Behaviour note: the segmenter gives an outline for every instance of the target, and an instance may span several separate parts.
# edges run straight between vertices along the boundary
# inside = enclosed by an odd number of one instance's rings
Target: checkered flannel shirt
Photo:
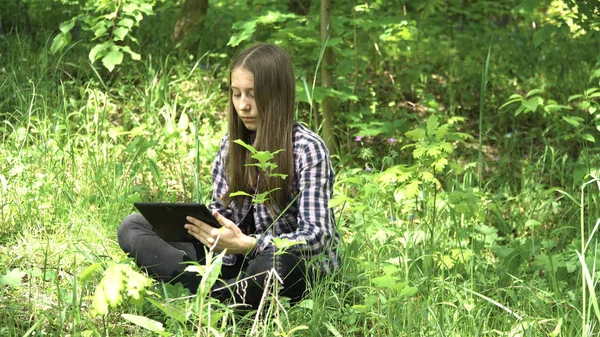
[[[273,238],[284,238],[295,241],[305,241],[305,244],[294,245],[286,251],[308,259],[319,259],[315,267],[327,273],[338,268],[341,263],[337,248],[340,239],[335,227],[335,221],[332,209],[328,208],[328,202],[332,195],[334,180],[334,174],[328,151],[322,139],[309,129],[296,122],[293,127],[293,146],[294,174],[291,195],[288,203],[294,201],[284,214],[275,223],[264,204],[252,205],[252,197],[244,197],[235,200],[226,208],[219,197],[224,196],[228,191],[225,169],[225,163],[229,146],[228,136],[224,137],[214,163],[212,174],[214,188],[211,209],[217,210],[224,216],[239,226],[252,207],[256,231],[254,235],[257,240],[256,248],[249,254],[250,258],[271,247]],[[238,256],[228,253],[222,262],[226,265],[234,265]]]

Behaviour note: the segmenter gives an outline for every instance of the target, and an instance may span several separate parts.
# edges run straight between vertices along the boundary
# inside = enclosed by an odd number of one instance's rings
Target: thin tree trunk
[[[185,0],[185,1],[174,29],[171,39],[174,44],[182,41],[187,38],[190,34],[199,32],[203,28],[204,22],[204,17],[208,11],[209,5],[208,0]],[[191,44],[185,47],[191,47]]]
[[[323,138],[331,154],[336,152],[336,141],[334,135],[334,122],[335,104],[333,100],[329,95],[322,100],[321,109],[323,119],[322,132]],[[333,0],[321,0],[321,25],[320,30],[322,43],[326,42],[330,35],[331,27],[330,23],[331,19],[331,11],[333,3]],[[332,66],[332,57],[330,48],[326,48],[323,57],[321,65],[321,86],[325,88],[330,88],[333,84],[331,68]]]

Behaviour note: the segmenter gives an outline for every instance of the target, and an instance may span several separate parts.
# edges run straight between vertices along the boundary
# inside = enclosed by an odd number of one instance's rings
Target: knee
[[[124,251],[129,252],[131,251],[132,241],[134,240],[138,233],[136,233],[142,226],[143,222],[146,221],[142,215],[138,214],[131,214],[126,217],[123,220],[120,224],[117,231],[117,236],[118,242],[120,246]]]

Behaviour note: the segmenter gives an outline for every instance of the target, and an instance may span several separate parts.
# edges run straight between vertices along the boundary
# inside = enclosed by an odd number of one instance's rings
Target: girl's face
[[[239,118],[240,118],[247,129],[252,131],[256,131],[260,117],[256,105],[254,91],[254,78],[253,73],[248,70],[241,67],[238,67],[233,70],[231,74],[231,80],[232,102]]]

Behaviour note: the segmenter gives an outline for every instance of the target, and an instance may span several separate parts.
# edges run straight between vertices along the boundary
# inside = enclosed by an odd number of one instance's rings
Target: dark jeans
[[[125,218],[119,226],[117,235],[120,247],[134,259],[137,265],[147,270],[149,274],[163,282],[180,282],[193,293],[197,291],[201,278],[197,273],[184,271],[190,261],[204,263],[205,257],[205,248],[199,241],[193,242],[167,242],[158,237],[144,217],[139,214],[131,214]],[[292,254],[284,254],[274,257],[273,250],[268,249],[250,259],[242,255],[238,255],[236,264],[232,266],[222,266],[220,277],[211,292],[211,296],[225,302],[245,303],[256,309],[261,300],[268,271],[274,267],[283,283],[280,295],[289,297],[293,303],[301,299],[306,291],[308,279],[306,265],[304,259]]]

